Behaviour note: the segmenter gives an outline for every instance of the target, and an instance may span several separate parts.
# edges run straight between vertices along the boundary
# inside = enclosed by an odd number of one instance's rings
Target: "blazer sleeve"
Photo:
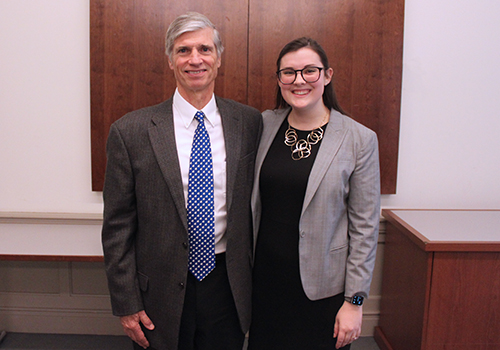
[[[356,293],[368,297],[375,261],[378,238],[380,215],[380,178],[378,144],[377,136],[373,131],[367,130],[369,134],[364,137],[362,146],[356,157],[355,168],[350,178],[349,184],[350,190],[347,204],[349,244],[349,251],[346,269],[345,295],[351,297]]]
[[[131,315],[143,309],[138,280],[136,274],[136,265],[134,240],[137,229],[137,212],[134,185],[134,178],[132,164],[124,141],[117,125],[112,124],[107,143],[107,165],[103,192],[104,204],[104,217],[102,231],[102,240],[106,272],[111,299],[113,314],[117,316]]]

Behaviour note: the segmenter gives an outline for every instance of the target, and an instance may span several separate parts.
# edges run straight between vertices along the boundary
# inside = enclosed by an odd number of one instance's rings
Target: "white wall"
[[[70,212],[93,213],[102,211],[102,195],[91,191],[90,120],[89,47],[89,0],[0,0],[0,211],[43,212]]]
[[[493,0],[406,0],[405,22],[402,101],[399,162],[397,195],[383,197],[383,207],[400,208],[431,208],[500,209],[500,113],[497,105],[500,100],[500,2]]]
[[[500,3],[496,0],[407,0],[406,5],[403,86],[397,195],[383,197],[383,207],[396,208],[500,208],[500,118],[496,104],[500,99],[500,23]],[[89,0],[0,0],[0,211],[100,213],[102,209],[101,194],[91,192],[89,77]]]

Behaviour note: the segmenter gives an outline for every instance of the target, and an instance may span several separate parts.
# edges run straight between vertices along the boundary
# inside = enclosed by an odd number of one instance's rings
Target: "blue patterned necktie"
[[[200,281],[204,279],[215,267],[215,246],[214,223],[214,195],[213,178],[212,157],[210,143],[210,139],[204,123],[204,112],[198,111],[195,116],[199,123],[194,135],[190,159],[188,190],[188,202],[187,206],[188,218],[189,248],[189,271]]]

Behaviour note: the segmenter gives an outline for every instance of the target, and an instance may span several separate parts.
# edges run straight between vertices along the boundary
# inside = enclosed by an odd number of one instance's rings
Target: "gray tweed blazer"
[[[177,349],[178,337],[188,271],[188,252],[187,213],[176,146],[173,122],[172,98],[160,104],[129,113],[111,125],[107,145],[107,164],[104,189],[104,221],[102,231],[102,240],[113,313],[118,316],[129,315],[144,309],[157,328],[153,331],[145,331],[151,346],[156,349]],[[243,332],[249,330],[251,303],[252,226],[250,202],[256,154],[262,127],[262,115],[255,109],[227,99],[215,98],[222,118],[226,150],[227,187],[226,192],[227,216],[227,243],[226,260],[229,279]]]
[[[348,117],[332,110],[330,120],[309,177],[299,225],[299,253],[301,281],[306,294],[310,300],[316,300],[345,292],[345,296],[352,296],[357,293],[368,297],[375,260],[380,214],[380,179],[377,135],[374,132]],[[264,128],[256,162],[256,172],[252,200],[254,228],[254,245],[257,239],[261,212],[259,186],[260,169],[267,153],[282,123],[291,109],[278,109],[263,112]]]

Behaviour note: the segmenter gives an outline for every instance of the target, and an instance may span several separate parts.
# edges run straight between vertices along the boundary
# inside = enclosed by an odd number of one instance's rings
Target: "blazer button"
[[[185,242],[181,245],[183,245],[184,249],[188,249],[188,243]]]
[[[304,231],[300,231],[300,237],[303,238],[305,237],[305,232]]]
[[[184,289],[184,285],[185,286],[183,282],[180,282],[179,285],[180,288],[183,289]]]

